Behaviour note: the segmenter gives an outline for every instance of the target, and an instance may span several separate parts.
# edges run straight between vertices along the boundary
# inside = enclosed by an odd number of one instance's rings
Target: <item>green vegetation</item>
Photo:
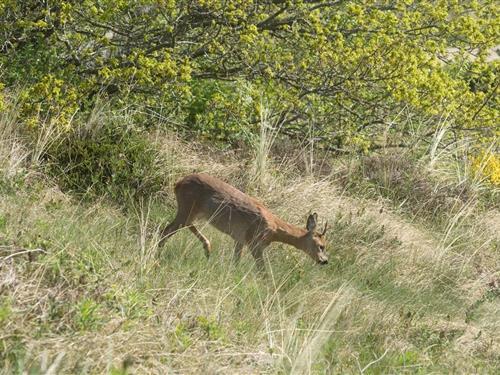
[[[284,1],[208,0],[74,1],[6,0],[0,7],[0,48],[1,84],[8,90],[14,87],[19,91],[21,117],[32,127],[37,127],[40,115],[64,128],[72,128],[76,116],[92,109],[98,99],[104,96],[115,109],[137,108],[135,121],[149,124],[151,116],[159,118],[164,126],[234,143],[243,140],[256,131],[263,104],[271,108],[273,116],[287,134],[297,137],[314,136],[321,147],[336,151],[367,150],[387,145],[408,144],[407,135],[417,132],[424,139],[438,129],[439,119],[446,119],[447,126],[457,135],[480,134],[484,141],[494,138],[498,115],[498,62],[489,62],[489,55],[498,42],[500,32],[498,3],[494,1],[415,2],[407,1],[370,1],[362,5],[352,1]]]
[[[325,1],[117,0],[83,1],[7,0],[0,3],[0,373],[294,373],[498,373],[500,369],[500,186],[498,64],[493,47],[497,47],[500,33],[498,2]],[[329,264],[320,268],[298,250],[276,243],[266,251],[267,278],[256,272],[252,257],[245,253],[240,264],[232,264],[233,241],[206,224],[199,227],[210,239],[215,252],[207,262],[200,242],[188,231],[180,231],[159,249],[160,231],[176,212],[172,186],[179,177],[197,171],[210,173],[253,195],[286,220],[300,225],[311,210],[329,222]]]
[[[127,199],[136,199],[142,196],[156,193],[160,191],[164,182],[161,175],[161,169],[166,166],[161,163],[160,155],[151,148],[148,138],[141,134],[141,130],[133,127],[128,128],[123,124],[104,123],[91,130],[80,128],[75,129],[47,148],[47,157],[48,173],[57,177],[60,187],[66,191],[71,191],[92,197],[105,195],[121,202]]]

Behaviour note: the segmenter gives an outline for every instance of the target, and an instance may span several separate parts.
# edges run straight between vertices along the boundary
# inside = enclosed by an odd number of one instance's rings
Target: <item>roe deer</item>
[[[248,246],[260,270],[264,268],[263,257],[263,250],[272,242],[282,242],[293,246],[303,251],[319,264],[328,264],[328,259],[325,249],[325,236],[327,223],[321,233],[315,231],[317,224],[317,213],[309,215],[305,229],[292,225],[277,217],[261,203],[232,186],[216,178],[206,174],[191,174],[178,181],[174,187],[178,207],[175,219],[162,230],[160,246],[180,228],[187,227],[202,242],[207,259],[211,251],[210,241],[192,224],[194,220],[199,217],[203,218],[219,230],[231,236],[235,241],[234,261],[238,262],[244,245]]]

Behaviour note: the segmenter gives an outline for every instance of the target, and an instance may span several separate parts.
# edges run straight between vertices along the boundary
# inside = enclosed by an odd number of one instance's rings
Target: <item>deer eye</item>
[[[325,246],[319,246],[320,251],[324,251],[325,250]]]

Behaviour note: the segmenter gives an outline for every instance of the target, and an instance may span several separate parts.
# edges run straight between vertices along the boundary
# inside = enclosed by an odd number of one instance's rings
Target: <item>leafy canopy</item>
[[[282,126],[284,132],[293,136],[313,133],[325,148],[340,149],[352,146],[363,149],[374,146],[388,128],[402,136],[411,130],[399,115],[404,112],[429,124],[428,135],[440,118],[447,118],[456,131],[480,130],[483,137],[495,136],[495,121],[498,116],[498,62],[488,62],[487,56],[498,41],[500,31],[498,1],[435,1],[381,0],[377,1],[271,0],[86,0],[82,1],[40,0],[6,0],[0,6],[0,80],[6,88],[21,87],[22,113],[28,123],[41,114],[50,116],[62,126],[69,126],[76,113],[88,110],[97,96],[107,95],[117,106],[136,105],[172,125],[226,140],[238,139],[254,130],[264,104],[273,109],[274,121]]]

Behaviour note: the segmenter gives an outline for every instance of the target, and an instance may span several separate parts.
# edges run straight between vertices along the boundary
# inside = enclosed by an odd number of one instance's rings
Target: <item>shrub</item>
[[[135,199],[153,194],[159,191],[163,184],[163,163],[160,154],[148,139],[143,131],[136,128],[111,124],[107,124],[94,129],[91,133],[83,128],[77,129],[64,137],[61,141],[51,145],[47,152],[47,169],[50,174],[56,177],[62,190],[80,194],[86,197],[107,196],[119,203],[123,203],[131,198]]]
[[[458,209],[475,196],[469,185],[465,183],[459,183],[438,178],[409,155],[395,154],[385,154],[365,157],[350,172],[350,176],[342,182],[355,190],[366,189],[396,202],[400,208],[406,209],[412,214],[420,215],[425,217],[449,213]]]

